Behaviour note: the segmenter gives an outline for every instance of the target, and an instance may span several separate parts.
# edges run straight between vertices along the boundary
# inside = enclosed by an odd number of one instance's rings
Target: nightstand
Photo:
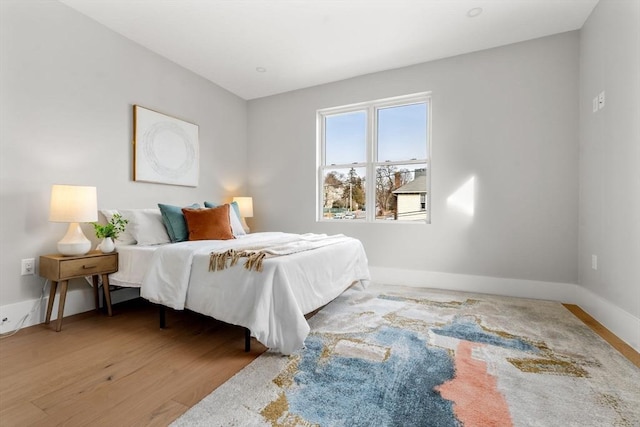
[[[93,251],[81,256],[65,256],[58,254],[44,255],[40,257],[39,274],[51,281],[50,297],[48,303],[45,324],[49,324],[51,316],[57,287],[60,283],[60,295],[56,331],[60,331],[61,327],[68,284],[69,279],[77,278],[92,277],[94,295],[96,310],[99,310],[99,301],[98,290],[99,280],[97,276],[101,275],[105,302],[109,316],[112,316],[111,299],[110,295],[108,274],[118,271],[118,252],[104,253],[98,251]]]

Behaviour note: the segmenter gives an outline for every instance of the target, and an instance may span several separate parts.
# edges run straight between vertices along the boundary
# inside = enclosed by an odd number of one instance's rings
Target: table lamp
[[[237,203],[241,217],[242,226],[246,233],[250,233],[250,229],[246,223],[245,218],[249,217],[253,217],[253,204],[252,197],[234,197],[233,201]]]
[[[50,212],[49,221],[56,222],[68,222],[69,226],[66,234],[57,244],[58,251],[63,255],[68,256],[84,255],[90,251],[91,247],[91,241],[84,235],[79,223],[82,222],[94,222],[98,220],[97,211],[97,194],[96,187],[64,185],[53,185],[51,192]]]

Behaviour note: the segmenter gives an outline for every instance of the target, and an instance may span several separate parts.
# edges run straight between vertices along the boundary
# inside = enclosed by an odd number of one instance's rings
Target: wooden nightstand
[[[98,281],[98,276],[101,275],[105,301],[109,316],[112,316],[111,299],[110,295],[108,274],[118,271],[118,252],[104,253],[98,251],[93,251],[81,256],[65,256],[58,254],[44,255],[40,257],[39,275],[51,280],[51,287],[47,310],[45,323],[49,325],[57,287],[61,285],[56,331],[60,331],[61,327],[69,278],[83,278],[87,276],[92,276],[94,295],[96,310],[99,310]]]

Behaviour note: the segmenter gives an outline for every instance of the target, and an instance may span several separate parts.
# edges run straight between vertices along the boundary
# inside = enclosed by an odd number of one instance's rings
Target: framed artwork
[[[197,187],[199,175],[199,126],[134,104],[134,161],[133,180],[137,181]]]

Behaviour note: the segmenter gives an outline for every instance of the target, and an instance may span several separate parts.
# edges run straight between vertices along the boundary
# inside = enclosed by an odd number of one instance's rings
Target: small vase
[[[115,244],[112,238],[111,237],[107,237],[103,239],[103,241],[99,244],[98,249],[103,253],[110,253],[114,251],[115,249]]]

